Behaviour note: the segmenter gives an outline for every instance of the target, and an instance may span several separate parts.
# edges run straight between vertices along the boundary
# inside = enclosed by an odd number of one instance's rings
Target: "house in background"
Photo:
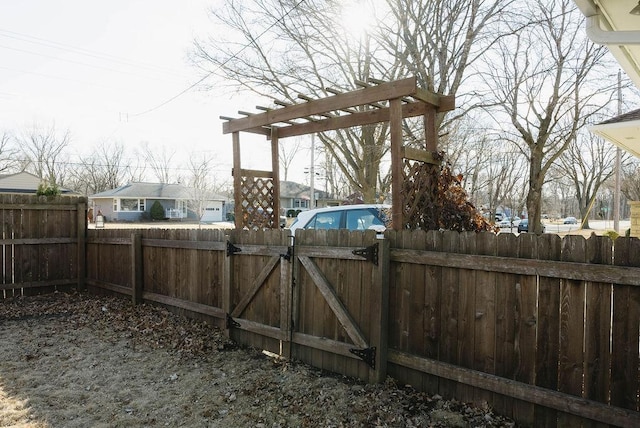
[[[95,215],[102,214],[107,221],[118,221],[129,222],[149,220],[151,208],[157,200],[162,206],[167,219],[174,219],[187,220],[211,222],[222,221],[226,218],[227,198],[219,195],[205,194],[200,190],[176,184],[148,183],[135,182],[120,187],[95,194],[88,197],[89,205]]]
[[[8,174],[0,174],[0,193],[32,194],[36,194],[41,183],[46,183],[46,181],[33,174],[24,171],[16,173]],[[60,188],[61,194],[73,194],[74,192],[65,188]]]
[[[310,209],[332,205],[331,200],[328,199],[329,195],[328,193],[317,189],[314,190],[315,196],[316,206],[312,207],[310,205],[311,188],[308,186],[294,182],[288,181],[280,181],[280,207],[284,214],[288,216],[290,211],[305,211]],[[339,205],[339,203],[335,203],[334,205]]]

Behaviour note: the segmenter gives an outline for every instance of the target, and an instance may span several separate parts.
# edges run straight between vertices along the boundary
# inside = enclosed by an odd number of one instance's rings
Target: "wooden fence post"
[[[77,290],[80,291],[84,290],[86,286],[85,282],[87,269],[86,252],[87,228],[87,204],[85,198],[79,198],[76,208],[77,224]]]
[[[293,311],[292,306],[293,302],[292,289],[292,273],[294,261],[293,248],[293,237],[286,236],[289,250],[286,255],[281,255],[280,262],[280,307],[281,311],[280,316],[280,324],[286,340],[281,341],[280,354],[287,359],[291,359],[292,325],[293,320],[292,315]]]
[[[232,276],[232,258],[228,250],[225,256],[223,270],[222,293],[221,299],[222,309],[226,316],[230,316],[231,310],[231,298]],[[228,339],[230,336],[230,327],[227,319],[224,321],[225,329],[225,335]],[[228,246],[231,242],[231,235],[225,235],[225,241]]]
[[[387,373],[388,345],[389,293],[390,246],[389,239],[378,239],[378,263],[372,285],[372,300],[370,320],[371,330],[371,336],[370,341],[371,345],[377,347],[376,354],[375,369],[371,369],[369,373],[369,382],[376,383],[382,383],[386,379]]]
[[[136,305],[142,302],[143,284],[143,270],[142,253],[141,236],[138,232],[131,235],[131,259],[132,267],[131,265],[132,293],[132,303]]]

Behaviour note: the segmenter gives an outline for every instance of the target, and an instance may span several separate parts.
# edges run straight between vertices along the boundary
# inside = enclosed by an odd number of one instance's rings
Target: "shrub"
[[[150,210],[150,214],[152,219],[155,220],[163,220],[165,217],[164,209],[159,201],[155,201],[152,206]]]
[[[50,184],[44,185],[46,184],[42,183],[38,186],[36,193],[37,196],[56,196],[61,194],[61,192],[58,186],[54,184],[48,185]]]

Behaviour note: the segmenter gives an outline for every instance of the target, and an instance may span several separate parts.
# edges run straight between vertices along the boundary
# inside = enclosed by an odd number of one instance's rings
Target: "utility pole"
[[[620,170],[621,166],[621,147],[616,146],[615,175],[614,208],[613,206],[614,229],[617,233],[620,233],[620,228],[619,224],[620,216],[620,204],[621,182],[621,174]],[[622,102],[621,79],[621,72],[619,69],[618,74],[618,95],[618,116],[622,114]]]

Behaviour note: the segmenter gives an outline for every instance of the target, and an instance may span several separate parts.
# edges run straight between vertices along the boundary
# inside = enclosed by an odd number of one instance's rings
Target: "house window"
[[[293,208],[308,208],[309,206],[309,201],[305,199],[294,199],[293,206]]]
[[[145,210],[145,199],[133,199],[121,198],[119,199],[114,199],[114,211],[134,211],[139,212]]]

